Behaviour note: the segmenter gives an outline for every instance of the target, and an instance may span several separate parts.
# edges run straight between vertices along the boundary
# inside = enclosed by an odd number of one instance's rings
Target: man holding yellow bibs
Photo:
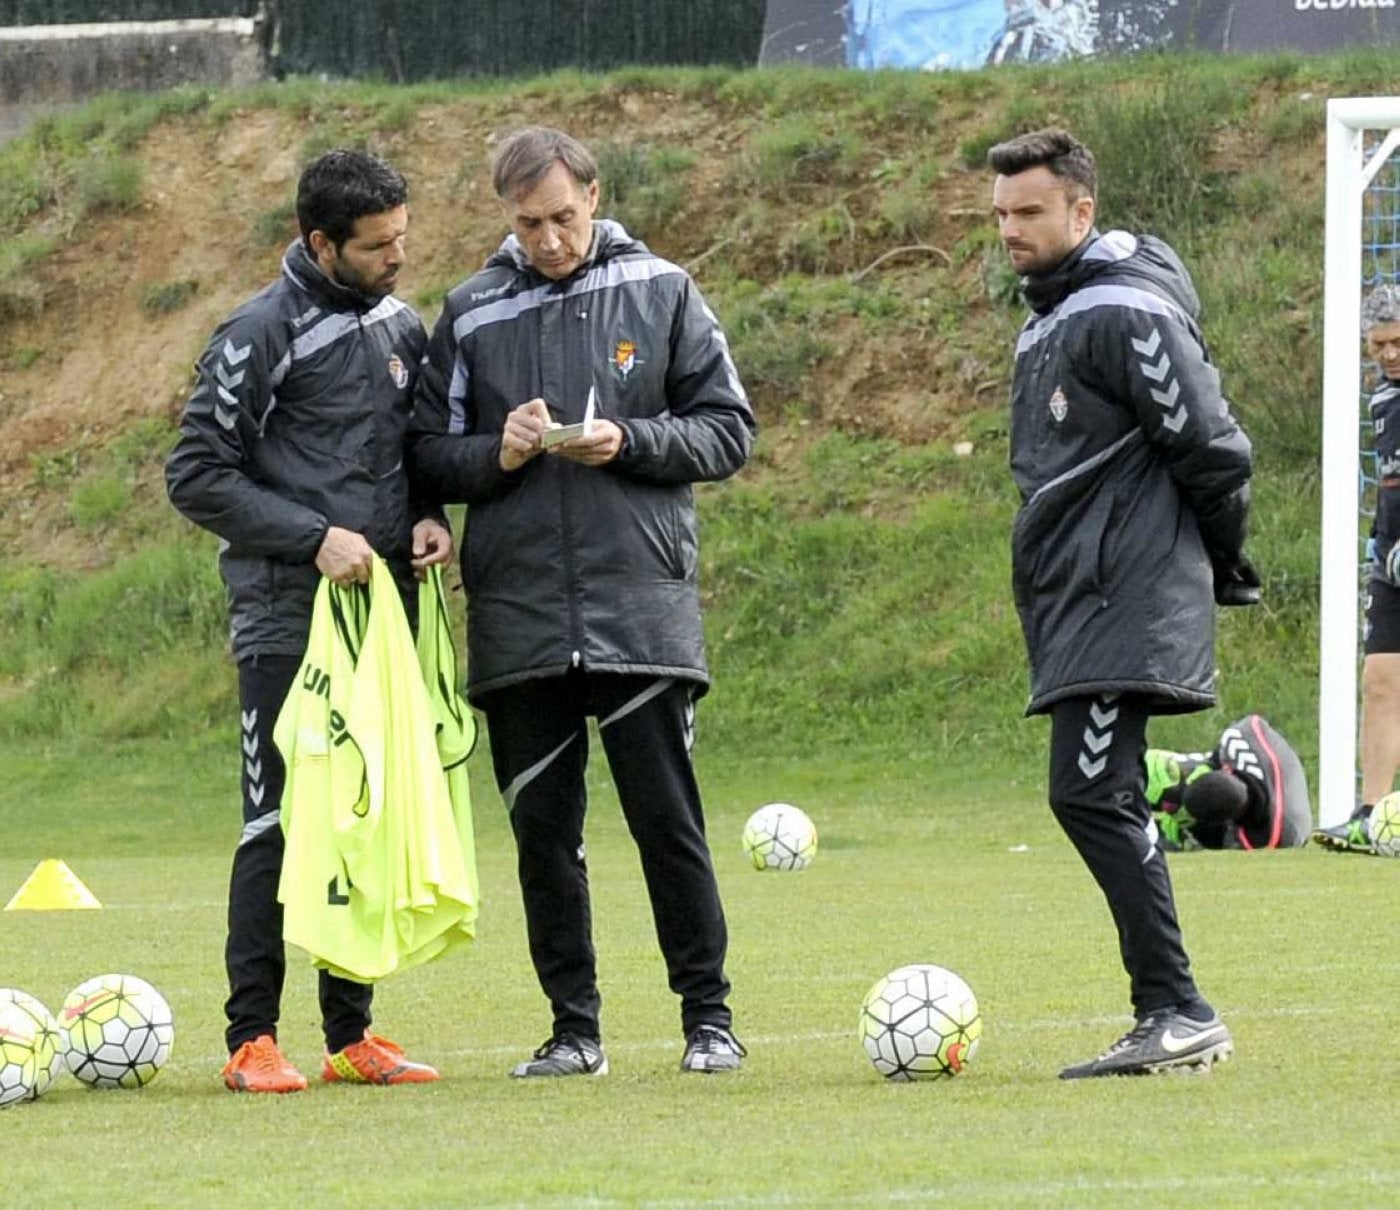
[[[399,172],[366,151],[331,151],[307,165],[298,184],[296,206],[301,235],[286,251],[280,278],[240,307],[217,329],[198,365],[198,377],[166,469],[170,499],[186,517],[221,537],[220,568],[226,586],[241,705],[243,825],[230,880],[226,961],[229,979],[226,1085],[235,1091],[285,1093],[305,1089],[308,1082],[278,1047],[277,1028],[286,963],[278,888],[285,846],[279,815],[286,771],[273,741],[273,726],[302,665],[321,577],[342,586],[369,582],[376,554],[383,558],[411,613],[415,606],[414,573],[451,559],[452,537],[438,515],[413,500],[402,457],[416,373],[427,337],[417,313],[392,295],[404,258],[407,186]],[[369,1032],[372,987],[321,969],[319,995],[325,1041],[323,1080],[387,1084],[437,1080],[436,1070],[405,1058],[401,1049]]]

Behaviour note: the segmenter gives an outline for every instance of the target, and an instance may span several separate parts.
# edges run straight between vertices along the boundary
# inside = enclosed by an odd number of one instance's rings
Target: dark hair
[[[579,185],[586,187],[597,179],[598,171],[596,159],[584,145],[569,135],[557,129],[541,126],[529,126],[512,133],[497,147],[492,160],[492,176],[495,193],[502,199],[513,199],[530,190],[547,174],[556,162],[561,163]]]
[[[320,230],[338,250],[353,235],[355,222],[363,216],[383,213],[405,204],[408,192],[406,181],[400,173],[379,157],[367,151],[355,149],[336,149],[322,154],[305,167],[298,182],[296,202],[297,219],[303,239],[308,241],[312,230]]]
[[[1097,198],[1097,171],[1093,153],[1071,134],[1059,128],[1047,128],[1019,136],[993,146],[987,154],[988,165],[1000,175],[1013,176],[1040,166],[1046,167],[1054,176],[1067,183],[1067,194],[1073,201],[1082,197]]]

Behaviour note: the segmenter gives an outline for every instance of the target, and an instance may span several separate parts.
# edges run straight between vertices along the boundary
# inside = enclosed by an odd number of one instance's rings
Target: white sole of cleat
[[[1233,1044],[1229,1042],[1222,1042],[1203,1051],[1181,1059],[1175,1059],[1145,1066],[1137,1073],[1127,1074],[1169,1074],[1177,1072],[1196,1075],[1208,1075],[1216,1063],[1228,1061],[1233,1053]]]

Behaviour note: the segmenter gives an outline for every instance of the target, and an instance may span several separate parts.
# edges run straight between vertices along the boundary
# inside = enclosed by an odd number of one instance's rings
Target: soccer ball
[[[69,993],[59,1014],[67,1066],[76,1078],[96,1088],[138,1088],[150,1082],[169,1058],[173,1039],[173,1017],[166,999],[147,982],[133,975],[105,974],[85,981]]]
[[[800,870],[806,868],[815,856],[818,845],[817,831],[810,818],[799,807],[779,802],[762,806],[750,816],[745,826],[742,839],[743,849],[757,870]]]
[[[1392,792],[1379,799],[1374,806],[1368,820],[1368,834],[1379,855],[1391,857],[1400,857],[1400,792]]]
[[[38,1079],[38,1040],[36,1027],[31,1017],[14,1002],[0,1004],[0,1107],[5,1107],[21,1101],[33,1099]]]
[[[31,1022],[35,1068],[33,1084],[28,1095],[31,1099],[39,1097],[46,1091],[63,1068],[62,1039],[58,1024],[47,1008],[38,1000],[24,991],[8,988],[0,988],[0,1007],[15,1007]],[[0,1092],[0,1103],[3,1103],[3,1092]]]
[[[862,1002],[859,1027],[862,1044],[877,1071],[892,1081],[935,1079],[957,1075],[975,1057],[983,1025],[974,993],[958,975],[938,965],[914,964],[898,968],[875,983]]]

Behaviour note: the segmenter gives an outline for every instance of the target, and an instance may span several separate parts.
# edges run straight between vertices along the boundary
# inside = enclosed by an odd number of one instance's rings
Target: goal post
[[[1364,414],[1360,323],[1362,291],[1382,281],[1394,281],[1400,267],[1394,254],[1384,258],[1375,248],[1389,222],[1392,250],[1400,243],[1400,97],[1338,98],[1327,103],[1324,311],[1324,354],[1320,635],[1318,808],[1320,824],[1327,827],[1347,819],[1356,802],[1358,755],[1358,643],[1361,622],[1358,564],[1365,536],[1357,491],[1363,482],[1361,445]]]

